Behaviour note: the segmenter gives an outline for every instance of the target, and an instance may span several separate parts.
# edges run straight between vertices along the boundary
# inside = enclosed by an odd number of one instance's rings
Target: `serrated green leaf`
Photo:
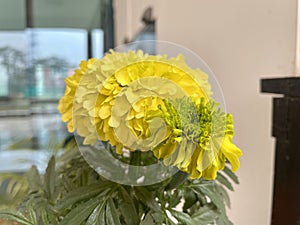
[[[139,220],[135,205],[132,199],[124,187],[121,186],[119,190],[119,208],[123,216],[126,223],[126,224],[131,225],[137,225],[139,224]]]
[[[56,206],[57,210],[60,211],[65,209],[70,208],[75,204],[82,201],[86,201],[92,198],[100,193],[102,193],[102,195],[106,194],[110,189],[112,184],[111,182],[103,182],[101,183],[91,184],[91,185],[80,187],[68,193],[64,198],[60,199]]]
[[[239,181],[237,175],[230,170],[232,169],[229,169],[226,165],[225,168],[223,170],[224,173],[233,181],[237,184],[239,184]]]
[[[32,166],[30,170],[29,170],[27,174],[29,187],[31,192],[35,192],[40,190],[42,186],[42,183],[40,175],[36,167],[37,166]]]
[[[55,160],[55,158],[56,157],[52,156],[48,163],[44,177],[44,189],[48,198],[48,199],[52,200],[54,196],[54,190],[56,181],[55,180],[56,175],[55,172],[55,164],[56,166]]]
[[[208,197],[211,201],[222,213],[226,213],[225,204],[224,204],[222,196],[218,193],[215,187],[215,184],[213,183],[210,184],[202,185],[199,187],[195,189],[201,192]]]
[[[155,195],[154,197],[153,192],[148,191],[146,188],[142,187],[135,187],[135,193],[138,199],[144,204],[152,210],[157,211],[155,212],[160,212],[161,210],[160,206],[158,204],[155,199]]]
[[[35,225],[30,221],[22,214],[18,212],[12,211],[0,211],[0,219],[3,219],[17,222],[23,225]]]
[[[199,187],[194,187],[193,189],[192,187],[192,191],[197,195],[197,198],[201,205],[205,205],[207,204],[207,200],[206,195],[199,191],[198,188]]]
[[[217,176],[217,181],[218,181],[230,190],[233,191],[234,191],[233,187],[229,180],[221,173],[219,172]]]
[[[106,202],[104,199],[94,210],[89,217],[85,225],[104,225],[106,224],[105,213]]]
[[[200,208],[197,212],[192,215],[192,218],[195,223],[195,224],[200,225],[205,225],[213,223],[217,219],[220,214],[221,213],[217,210],[216,206],[211,203],[208,204]]]
[[[96,197],[91,199],[90,200],[79,205],[68,213],[63,219],[60,223],[60,225],[79,225],[87,219],[94,210],[99,203],[103,200]]]
[[[106,211],[106,219],[107,225],[121,225],[120,221],[119,216],[114,203],[112,199],[113,198],[109,198],[107,202]]]
[[[220,185],[216,185],[216,188],[217,190],[223,198],[224,202],[229,209],[231,206],[230,198],[228,194],[228,193],[224,187]]]
[[[186,213],[174,210],[172,210],[170,211],[173,216],[179,221],[186,225],[196,225],[190,216]]]

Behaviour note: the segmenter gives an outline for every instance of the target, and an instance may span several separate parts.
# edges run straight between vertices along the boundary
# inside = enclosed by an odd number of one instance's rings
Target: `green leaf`
[[[163,213],[155,212],[151,212],[151,215],[155,223],[159,225],[163,224],[166,218],[166,215]]]
[[[197,195],[193,192],[188,190],[188,191],[185,192],[184,196],[184,200],[183,211],[185,211],[191,207],[198,202],[198,200]]]
[[[178,225],[172,221],[173,220],[168,219],[166,222],[166,225]]]
[[[23,225],[35,225],[29,221],[25,216],[20,213],[12,211],[0,211],[0,219],[3,219],[17,222]]]
[[[168,201],[169,205],[168,208],[174,208],[180,203],[182,196],[180,195],[178,190],[176,190],[172,193],[170,193],[168,197],[169,197]]]
[[[156,202],[155,197],[153,194],[153,192],[148,191],[146,188],[142,187],[135,187],[135,193],[138,199],[144,204],[152,210],[157,211],[155,212],[160,212],[161,210],[161,209],[158,203]]]
[[[104,225],[106,224],[105,217],[105,212],[106,202],[104,199],[94,210],[89,217],[85,225]]]
[[[219,210],[221,210],[222,213],[226,213],[225,204],[224,204],[222,196],[218,193],[215,187],[215,183],[212,183],[208,184],[202,185],[195,189],[201,192],[209,198],[213,204],[215,204]]]
[[[14,209],[20,204],[25,197],[28,191],[28,186],[27,177],[23,175],[11,174],[0,174],[0,210],[1,208],[10,209],[8,208]]]
[[[114,203],[112,199],[113,198],[109,198],[107,203],[106,210],[106,219],[107,225],[121,225],[120,221],[119,216]]]
[[[29,187],[31,192],[35,192],[41,190],[42,184],[41,178],[39,173],[36,167],[37,166],[32,166],[30,170],[29,170],[27,174]]]
[[[207,204],[207,200],[208,200],[205,194],[198,190],[198,187],[194,187],[193,189],[192,187],[193,192],[197,195],[197,198],[199,202],[201,205],[205,205]]]
[[[155,223],[151,215],[149,214],[151,213],[147,213],[144,219],[144,220],[141,221],[140,225],[155,225]]]
[[[31,205],[28,209],[30,218],[33,224],[36,225],[38,224],[37,221],[36,211],[34,210],[32,206]]]
[[[48,212],[44,209],[42,209],[41,212],[42,222],[43,220],[44,225],[49,225],[49,221],[47,213]]]
[[[101,199],[97,198],[92,198],[92,199],[79,205],[68,213],[63,219],[60,223],[60,225],[81,225],[81,223],[87,219],[99,203],[100,203]]]
[[[173,175],[171,180],[169,184],[167,185],[166,190],[168,190],[176,188],[182,184],[188,179],[189,176],[190,175],[181,171],[179,171]]]
[[[51,213],[50,215],[48,212],[48,218],[51,225],[58,225],[59,224],[58,220],[58,216],[55,216],[55,215]]]
[[[235,182],[237,184],[239,184],[239,181],[237,175],[230,170],[232,169],[229,169],[226,165],[224,169],[223,170],[223,171],[230,179],[231,177],[231,180]]]
[[[47,208],[42,208],[41,211],[41,218],[44,224],[45,225],[58,225],[57,216],[53,211]]]
[[[195,223],[195,224],[200,225],[205,225],[213,223],[217,219],[220,214],[216,207],[216,206],[211,203],[208,204],[200,208],[197,212],[192,215],[192,218]],[[220,225],[222,225],[221,223]]]
[[[82,201],[86,201],[92,198],[102,192],[102,195],[106,194],[108,190],[110,190],[112,183],[110,182],[104,182],[100,183],[92,184],[91,185],[80,187],[68,193],[64,198],[60,199],[56,206],[57,210],[60,211],[69,208],[73,207],[74,205],[75,204]]]
[[[228,218],[226,214],[222,214],[217,218],[216,223],[218,225],[233,225],[233,224]]]
[[[218,173],[217,177],[217,181],[218,181],[229,189],[229,190],[234,191],[233,187],[229,180],[228,181],[227,177],[225,177],[222,173]]]
[[[179,221],[186,225],[196,225],[192,219],[187,213],[181,212],[174,210],[172,210],[170,211],[173,216]]]
[[[139,220],[135,205],[132,199],[124,187],[121,186],[119,190],[119,208],[123,216],[126,223],[126,224],[131,225],[137,225],[139,224]]]
[[[223,198],[224,202],[229,209],[231,206],[230,198],[228,194],[228,193],[224,187],[220,185],[216,185],[216,188],[217,190]]]
[[[44,187],[46,194],[48,198],[48,199],[52,200],[54,197],[54,192],[56,180],[55,182],[56,175],[55,172],[55,158],[53,155],[50,160],[46,169],[46,172],[44,176]]]

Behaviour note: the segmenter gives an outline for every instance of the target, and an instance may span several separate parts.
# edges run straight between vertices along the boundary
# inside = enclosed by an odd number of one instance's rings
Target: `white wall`
[[[241,167],[238,173],[241,183],[231,195],[232,205],[229,215],[235,225],[270,225],[274,156],[274,140],[271,136],[271,101],[272,95],[261,94],[259,90],[259,80],[264,77],[283,76],[293,75],[296,41],[296,0],[177,0],[115,0],[117,45],[121,43],[126,35],[131,36],[139,30],[141,25],[139,21],[144,8],[152,4],[157,18],[157,39],[174,42],[182,45],[194,51],[206,61],[214,72],[223,90],[228,111],[234,115],[236,133],[234,141],[244,152],[241,162]]]
[[[244,152],[241,162],[241,167],[238,173],[241,183],[231,195],[232,203],[232,209],[229,213],[235,225],[270,225],[274,152],[274,140],[271,136],[271,95],[259,94],[259,80],[264,77],[279,76],[285,76],[293,74],[294,67],[296,26],[296,0],[184,0],[163,0],[158,2],[156,9],[158,17],[157,26],[157,34],[158,40],[167,40],[183,45],[194,51],[206,61],[214,72],[223,90],[228,110],[234,115],[236,135],[234,141]]]

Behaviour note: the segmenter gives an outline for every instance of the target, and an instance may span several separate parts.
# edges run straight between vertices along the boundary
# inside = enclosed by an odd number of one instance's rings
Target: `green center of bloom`
[[[205,98],[201,98],[200,103],[196,104],[190,97],[185,97],[181,99],[169,100],[164,100],[164,106],[160,105],[159,108],[162,113],[162,117],[170,129],[171,131],[169,138],[174,142],[180,143],[183,138],[188,140],[199,146],[204,149],[206,148],[212,135],[216,135],[223,130],[223,136],[225,131],[225,124],[226,114],[219,109],[217,103],[211,100],[212,101],[207,102]]]

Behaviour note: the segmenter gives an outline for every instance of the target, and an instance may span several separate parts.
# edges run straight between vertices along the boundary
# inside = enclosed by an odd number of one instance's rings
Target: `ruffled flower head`
[[[212,93],[207,75],[199,69],[192,69],[187,66],[182,55],[170,59],[165,55],[146,55],[142,51],[123,53],[111,51],[101,59],[91,59],[80,64],[80,68],[71,76],[66,79],[66,88],[65,95],[61,98],[58,108],[64,122],[68,122],[68,130],[73,133],[76,129],[78,134],[84,138],[84,144],[91,145],[95,144],[97,140],[107,141],[116,148],[117,153],[122,154],[124,148],[133,151],[152,151],[158,159],[162,159],[165,165],[173,165],[190,174],[193,179],[202,177],[208,179],[216,179],[217,171],[223,169],[227,160],[231,163],[233,172],[239,168],[239,158],[242,154],[240,149],[232,144],[233,128],[232,116],[223,112],[211,98]]]

